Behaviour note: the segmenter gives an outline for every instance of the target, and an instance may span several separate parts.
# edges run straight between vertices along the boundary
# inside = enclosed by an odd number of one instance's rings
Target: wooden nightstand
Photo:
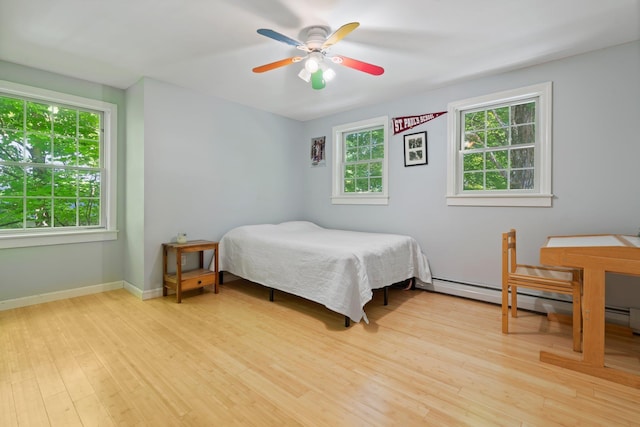
[[[196,240],[185,243],[163,243],[163,296],[167,296],[167,288],[175,289],[177,303],[181,303],[183,291],[198,288],[202,290],[203,286],[214,285],[214,293],[219,293],[218,270],[218,242],[202,240]],[[199,268],[187,271],[182,271],[181,259],[183,253],[199,252]],[[167,273],[167,257],[168,251],[175,251],[176,257],[176,273]],[[213,250],[214,254],[213,256],[215,271],[204,268],[204,251]]]

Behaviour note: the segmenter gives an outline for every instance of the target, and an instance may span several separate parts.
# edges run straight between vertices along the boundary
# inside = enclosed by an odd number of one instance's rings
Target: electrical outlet
[[[186,265],[187,260],[187,256],[185,255],[181,255],[181,267],[185,267]]]

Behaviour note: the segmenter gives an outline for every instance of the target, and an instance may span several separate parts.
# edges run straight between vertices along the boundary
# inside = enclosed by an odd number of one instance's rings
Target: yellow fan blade
[[[353,22],[344,25],[337,30],[331,35],[327,39],[322,46],[323,50],[332,46],[358,27],[359,26],[359,22]]]
[[[300,61],[304,58],[298,56],[296,57],[292,57],[288,58],[278,61],[253,68],[253,73],[261,73],[292,64]]]

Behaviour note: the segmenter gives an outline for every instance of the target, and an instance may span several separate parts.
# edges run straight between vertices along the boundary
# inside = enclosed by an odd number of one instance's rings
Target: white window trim
[[[448,103],[448,162],[447,185],[447,205],[464,206],[515,206],[548,207],[552,206],[551,179],[552,139],[552,82],[547,82],[530,86]],[[461,117],[461,111],[490,106],[494,104],[513,102],[534,97],[538,97],[537,128],[539,139],[536,145],[535,166],[537,192],[519,193],[511,192],[505,193],[493,192],[463,193],[461,189],[461,183],[462,157],[457,143],[460,139]]]
[[[117,196],[116,192],[117,186],[117,105],[111,103],[14,83],[0,80],[0,92],[55,103],[60,103],[82,108],[103,111],[104,135],[103,150],[102,154],[105,172],[101,178],[103,182],[102,194],[105,214],[104,223],[104,228],[70,230],[66,229],[60,231],[52,230],[32,230],[0,234],[0,249],[23,247],[92,242],[113,240],[117,239],[117,211],[116,206]]]
[[[372,205],[388,205],[388,173],[389,175],[388,160],[389,155],[388,146],[388,130],[389,122],[388,115],[341,125],[333,127],[333,159],[332,163],[333,167],[332,182],[332,204],[349,204]],[[345,193],[342,191],[343,179],[343,167],[342,160],[344,156],[343,134],[353,132],[363,129],[383,126],[384,142],[383,177],[382,178],[383,192],[379,193]]]

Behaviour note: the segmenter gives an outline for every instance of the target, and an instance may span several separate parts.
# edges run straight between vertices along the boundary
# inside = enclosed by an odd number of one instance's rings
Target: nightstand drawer
[[[192,289],[204,286],[213,285],[215,284],[215,273],[211,272],[211,273],[198,276],[198,277],[183,279],[182,282],[182,289],[185,290]]]

